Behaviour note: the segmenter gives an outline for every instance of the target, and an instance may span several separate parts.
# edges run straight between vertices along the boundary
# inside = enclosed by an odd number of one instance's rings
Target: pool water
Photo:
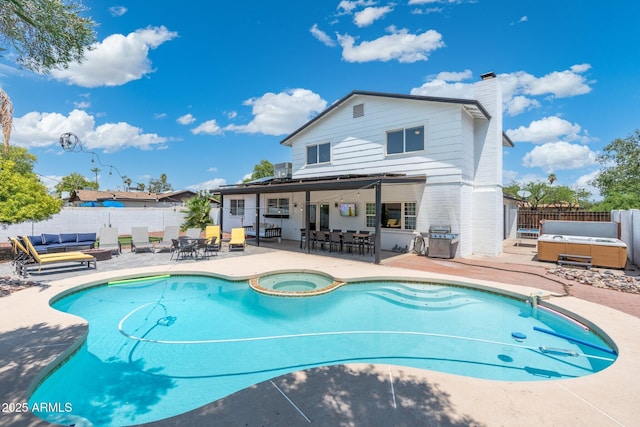
[[[471,289],[433,284],[378,282],[349,284],[324,295],[305,298],[286,298],[264,295],[251,290],[247,283],[200,276],[174,276],[123,284],[96,287],[69,295],[54,303],[55,308],[87,319],[90,325],[88,338],[76,353],[49,376],[30,397],[30,405],[37,402],[71,402],[72,412],[39,413],[46,420],[68,425],[131,425],[154,421],[189,411],[255,384],[289,372],[313,367],[353,362],[401,365],[473,377],[509,381],[533,381],[579,377],[602,370],[614,362],[615,356],[596,347],[609,347],[602,339],[573,322],[546,310],[535,309],[525,302]],[[592,343],[595,348],[537,331],[534,326]]]

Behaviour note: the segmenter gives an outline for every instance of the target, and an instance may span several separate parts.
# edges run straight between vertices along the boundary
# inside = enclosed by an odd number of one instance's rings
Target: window
[[[417,206],[416,202],[400,202],[396,203],[382,203],[382,209],[381,228],[399,229],[412,230],[416,229],[417,215]],[[370,228],[375,228],[375,203],[366,203],[365,210],[365,225]]]
[[[272,199],[267,199],[267,211],[265,216],[274,216],[278,217],[283,216],[289,216],[289,198],[274,198]]]
[[[243,199],[231,199],[230,202],[230,215],[237,216],[244,216],[245,200]]]
[[[387,133],[387,154],[395,154],[418,151],[424,150],[424,126],[417,127],[409,128],[399,130],[389,131]]]
[[[313,145],[307,146],[307,164],[328,163],[330,162],[330,151],[331,143],[325,143],[323,144]]]

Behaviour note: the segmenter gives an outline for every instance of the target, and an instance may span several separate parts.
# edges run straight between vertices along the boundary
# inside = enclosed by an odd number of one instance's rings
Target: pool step
[[[413,293],[392,291],[388,289],[381,289],[373,292],[368,292],[370,295],[388,302],[394,304],[409,308],[419,309],[440,310],[447,310],[472,304],[477,303],[478,301],[466,295],[453,294],[429,297],[419,296]]]
[[[571,265],[582,266],[589,270],[592,265],[592,257],[590,256],[579,255],[563,254],[559,254],[557,264],[562,266],[563,265]]]

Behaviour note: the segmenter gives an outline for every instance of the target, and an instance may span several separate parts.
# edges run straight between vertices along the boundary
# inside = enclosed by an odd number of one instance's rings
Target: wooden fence
[[[539,228],[541,220],[553,220],[576,221],[593,221],[606,222],[611,221],[611,212],[570,211],[531,210],[526,209],[519,209],[517,215],[517,229],[525,229]]]

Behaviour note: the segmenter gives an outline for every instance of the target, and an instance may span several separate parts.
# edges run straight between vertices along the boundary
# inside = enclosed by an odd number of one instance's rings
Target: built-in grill
[[[430,225],[428,236],[429,240],[428,247],[428,256],[432,258],[454,258],[459,240],[458,234],[451,233],[451,227],[444,225]]]

